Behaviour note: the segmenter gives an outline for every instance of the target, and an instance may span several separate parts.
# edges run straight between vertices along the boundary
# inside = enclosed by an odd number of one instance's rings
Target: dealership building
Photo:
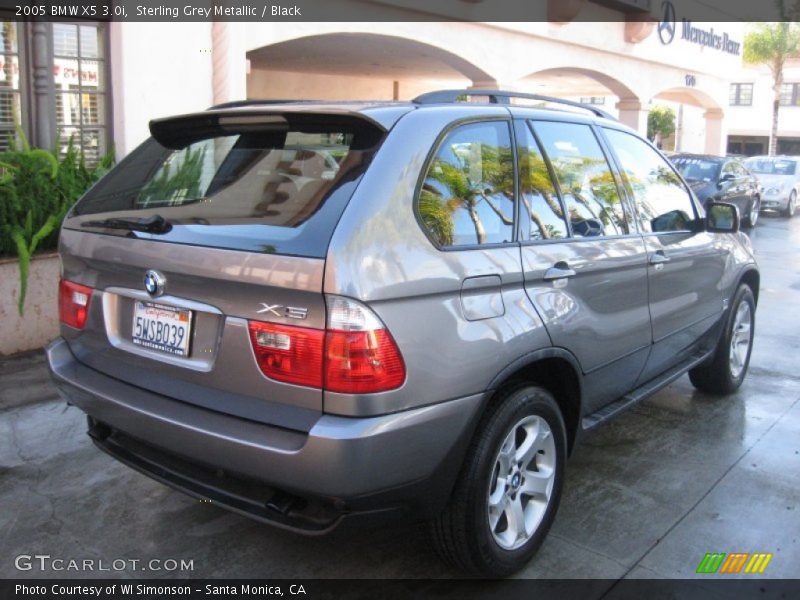
[[[729,117],[728,140],[727,149],[730,153],[751,155],[766,154],[769,147],[769,140],[772,124],[772,109],[774,100],[773,79],[770,71],[766,66],[740,69],[730,84],[729,107],[725,110]],[[784,82],[781,87],[777,145],[778,154],[800,155],[800,59],[789,59],[784,68]]]
[[[771,116],[769,72],[742,68],[743,22],[686,21],[677,2],[661,15],[619,10],[636,2],[583,1],[542,3],[536,22],[455,22],[457,15],[437,14],[441,21],[414,21],[419,15],[391,0],[374,0],[363,17],[374,22],[181,22],[177,19],[158,22],[3,23],[0,42],[0,132],[4,146],[18,123],[31,142],[46,147],[65,146],[71,137],[92,161],[113,147],[120,158],[147,137],[150,118],[205,109],[213,104],[245,98],[274,99],[343,99],[408,100],[425,91],[443,88],[498,88],[570,98],[596,104],[626,124],[645,133],[648,111],[658,103],[676,107],[678,130],[670,149],[712,153],[765,149]],[[786,148],[800,153],[800,121],[789,107],[781,118]],[[800,93],[795,82],[787,100],[793,106]],[[480,11],[481,3],[460,3],[468,10]],[[800,82],[800,66],[786,80]]]

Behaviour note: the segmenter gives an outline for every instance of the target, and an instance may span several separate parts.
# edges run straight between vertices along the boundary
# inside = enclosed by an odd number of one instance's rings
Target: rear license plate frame
[[[131,337],[131,342],[138,347],[174,357],[186,358],[190,355],[191,347],[191,341],[194,325],[194,316],[192,310],[166,305],[155,302],[140,300],[135,300],[133,307]],[[141,334],[137,336],[137,327]],[[184,335],[179,335],[182,329]]]

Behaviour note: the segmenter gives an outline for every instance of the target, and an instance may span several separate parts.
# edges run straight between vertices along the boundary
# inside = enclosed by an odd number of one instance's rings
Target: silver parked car
[[[698,389],[724,395],[738,389],[749,367],[760,275],[734,205],[711,201],[706,213],[676,170],[649,142],[595,108],[555,110],[510,104],[511,97],[538,102],[543,98],[489,90],[433,92],[406,103],[236,103],[150,123],[152,136],[83,196],[65,220],[61,234],[60,338],[47,348],[52,376],[62,396],[88,414],[89,434],[100,448],[133,468],[180,490],[257,519],[307,534],[325,533],[345,522],[368,522],[391,515],[430,521],[433,540],[442,557],[467,572],[491,576],[507,575],[523,567],[543,541],[557,512],[568,455],[581,436],[688,372]]]
[[[774,210],[779,211],[786,217],[792,217],[796,213],[798,193],[800,193],[800,170],[798,164],[800,157],[792,156],[755,156],[744,161],[745,166],[758,177],[759,181],[762,200],[762,210]]]

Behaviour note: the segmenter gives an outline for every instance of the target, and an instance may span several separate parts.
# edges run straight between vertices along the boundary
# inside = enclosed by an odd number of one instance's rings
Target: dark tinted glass
[[[792,160],[760,157],[756,158],[747,159],[744,164],[752,172],[758,174],[789,175],[794,175],[796,172],[796,162]]]
[[[561,189],[571,224],[573,235],[577,237],[605,236],[627,234],[628,230],[616,182],[596,137],[589,126],[580,124],[542,121],[534,123],[534,127],[552,164]]]
[[[734,168],[734,174],[738,177],[743,177],[747,175],[747,174],[744,168],[741,163],[737,162],[733,162]]]
[[[512,242],[514,207],[514,173],[509,126],[504,120],[463,125],[450,132],[442,143],[426,174],[418,201],[418,212],[422,222],[432,239],[442,247]]]
[[[620,162],[623,174],[633,193],[636,205],[644,230],[649,232],[681,231],[690,229],[695,216],[692,200],[679,177],[667,162],[650,146],[633,135],[616,130],[606,129],[606,134]]]
[[[355,125],[350,129],[340,124],[335,128],[289,124],[285,126],[213,133],[176,149],[166,148],[151,138],[113,170],[76,205],[67,226],[92,231],[105,229],[95,224],[106,219],[141,219],[158,215],[170,223],[169,231],[156,234],[137,231],[131,235],[162,241],[261,252],[323,257],[333,230],[379,138],[378,132]],[[91,219],[79,218],[91,214]]]
[[[530,240],[561,239],[567,237],[568,233],[563,209],[557,194],[541,152],[534,137],[526,126],[519,141],[520,147],[519,165],[520,175],[520,188],[523,211],[530,216]]]
[[[671,160],[675,166],[687,181],[695,181],[714,182],[718,179],[721,169],[721,162],[695,157],[676,157]]]

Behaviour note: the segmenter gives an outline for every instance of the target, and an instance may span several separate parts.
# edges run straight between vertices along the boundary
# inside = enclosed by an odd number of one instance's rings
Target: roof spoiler
[[[317,125],[330,126],[335,130],[336,125],[357,121],[385,133],[386,129],[378,122],[363,114],[352,111],[323,109],[311,112],[289,109],[267,110],[231,110],[231,108],[211,109],[207,111],[151,120],[149,124],[150,133],[154,139],[167,148],[178,149],[197,141],[211,137],[216,134],[287,130],[293,122],[313,123]]]

